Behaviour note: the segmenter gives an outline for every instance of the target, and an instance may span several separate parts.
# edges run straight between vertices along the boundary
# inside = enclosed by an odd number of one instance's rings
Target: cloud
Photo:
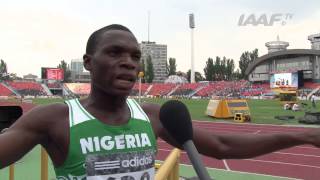
[[[236,24],[238,21],[230,19],[231,23],[227,21],[223,24],[228,24],[229,27],[222,24],[218,24],[214,26],[208,26],[204,28],[200,28],[196,29],[195,38],[195,48],[196,70],[202,72],[208,57],[223,56],[234,59],[237,67],[239,58],[244,51],[251,51],[258,47],[260,56],[267,53],[267,49],[264,44],[267,42],[276,40],[277,35],[279,35],[281,40],[289,42],[290,44],[289,48],[293,49],[297,48],[304,49],[308,49],[311,47],[310,43],[307,39],[307,36],[311,34],[320,33],[320,26],[318,18],[310,17],[312,18],[305,18],[304,21],[299,21],[295,23],[290,22],[286,25],[276,25],[269,27],[260,25],[255,27],[253,26],[240,27],[235,25],[229,25],[233,23]],[[175,54],[177,59],[178,69],[185,71],[190,68],[190,34],[188,32],[171,35],[173,36],[177,35],[177,38],[170,37],[171,40],[167,42],[172,46],[168,48],[169,50],[169,55],[173,56],[172,50]]]
[[[1,58],[7,61],[9,71],[13,71],[21,75],[28,74],[26,73],[40,74],[40,67],[47,66],[57,67],[59,61],[63,59],[81,57],[84,52],[86,41],[89,35],[89,27],[79,20],[80,19],[71,18],[62,14],[56,14],[49,11],[33,10],[28,10],[22,11],[0,11],[0,20],[2,23],[0,37]]]
[[[208,57],[223,56],[233,59],[237,62],[242,52],[258,48],[260,55],[267,53],[265,42],[275,40],[278,34],[281,40],[290,42],[289,48],[310,48],[310,43],[307,39],[308,35],[320,32],[320,26],[319,21],[320,17],[319,6],[320,1],[299,1],[295,0],[278,1],[274,3],[270,1],[257,1],[241,0],[237,1],[205,0],[198,2],[189,0],[183,2],[179,0],[153,1],[127,1],[121,0],[112,2],[96,0],[90,1],[81,0],[77,1],[33,1],[19,2],[13,0],[5,3],[1,3],[0,12],[1,31],[0,36],[0,46],[1,52],[0,57],[6,61],[10,72],[15,72],[21,75],[31,73],[40,75],[40,67],[56,67],[62,58],[68,62],[75,58],[81,58],[84,52],[87,39],[93,30],[112,23],[119,23],[128,26],[135,34],[139,41],[147,40],[147,12],[151,11],[151,41],[168,45],[168,57],[173,57],[177,59],[178,70],[187,71],[190,67],[190,30],[188,26],[188,13],[194,12],[196,21],[195,38],[195,64],[196,70],[202,72]],[[237,25],[239,16],[244,13],[248,14],[253,13],[259,15],[265,12],[268,16],[272,13],[294,13],[293,17],[286,26],[276,25],[271,27],[259,26],[255,27],[251,26],[241,27]]]

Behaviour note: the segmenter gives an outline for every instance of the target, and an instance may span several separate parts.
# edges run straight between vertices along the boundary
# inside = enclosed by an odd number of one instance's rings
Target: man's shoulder
[[[56,103],[54,104],[44,105],[40,105],[33,108],[29,111],[23,114],[9,129],[15,131],[19,131],[25,133],[29,133],[31,138],[33,137],[39,140],[40,138],[43,143],[47,138],[49,136],[55,132],[53,131],[58,132],[59,129],[63,129],[67,124],[68,111],[68,107],[61,103]]]
[[[145,103],[141,103],[141,106],[144,111],[148,114],[154,115],[158,115],[160,111],[160,107],[162,107],[158,104],[151,103],[143,102]]]
[[[39,120],[48,122],[49,121],[55,121],[60,118],[63,118],[68,116],[68,107],[66,104],[62,103],[52,103],[54,104],[42,105],[37,106],[27,113],[26,114],[27,117],[34,117],[35,120],[39,121]]]
[[[154,132],[157,138],[158,137],[159,137],[161,133],[163,128],[160,122],[159,118],[160,108],[161,106],[159,104],[149,103],[142,103],[141,106],[142,108],[146,113],[151,121],[152,127]]]

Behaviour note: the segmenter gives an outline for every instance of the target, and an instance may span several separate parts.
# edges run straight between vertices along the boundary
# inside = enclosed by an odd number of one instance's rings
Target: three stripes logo
[[[94,169],[97,170],[104,170],[115,169],[120,168],[120,161],[118,160],[116,161],[106,161],[98,162],[94,162]]]

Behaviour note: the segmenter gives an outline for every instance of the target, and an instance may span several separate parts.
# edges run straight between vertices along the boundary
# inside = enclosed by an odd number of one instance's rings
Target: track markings
[[[316,166],[302,164],[290,163],[283,162],[273,161],[260,160],[254,159],[244,159],[242,160],[249,161],[257,162],[270,163],[275,164],[290,165],[304,167],[313,168],[320,169],[320,167]]]
[[[293,153],[279,152],[272,152],[275,154],[292,155],[297,156],[311,157],[320,158],[320,156],[314,155],[305,154]]]
[[[258,134],[262,131],[260,130],[257,131],[252,134]]]
[[[233,170],[217,169],[219,168],[206,167],[206,169],[213,170],[223,171],[227,171],[236,173],[245,174],[249,174],[261,176],[271,177],[278,178],[285,178],[291,180],[302,180],[304,179],[293,178],[291,177],[279,176],[264,174],[250,172],[246,172]],[[179,163],[181,164],[179,165],[186,166],[191,166],[192,168],[192,165],[188,164]],[[162,162],[164,161],[160,161],[158,162]]]
[[[223,163],[227,171],[230,171],[231,170],[228,165],[226,160],[224,158]]]

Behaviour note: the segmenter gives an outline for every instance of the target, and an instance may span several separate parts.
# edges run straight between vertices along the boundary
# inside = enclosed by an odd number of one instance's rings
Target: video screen
[[[57,80],[63,80],[64,78],[64,74],[63,69],[59,68],[42,68],[41,71],[41,77],[42,79]]]
[[[273,88],[297,88],[298,86],[298,73],[281,73],[277,74],[273,74],[270,79],[270,87]]]

